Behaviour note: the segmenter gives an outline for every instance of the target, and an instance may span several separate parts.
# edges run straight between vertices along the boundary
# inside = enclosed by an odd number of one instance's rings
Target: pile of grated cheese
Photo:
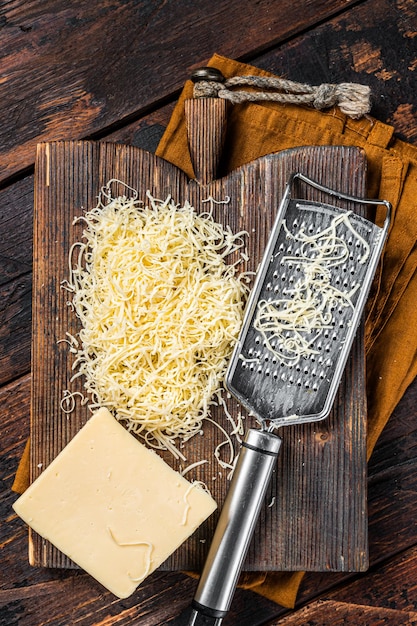
[[[242,261],[243,233],[234,234],[213,219],[211,211],[199,215],[187,201],[183,206],[176,205],[170,196],[164,201],[153,198],[148,192],[146,204],[139,201],[137,195],[112,198],[109,191],[111,180],[100,196],[96,207],[74,221],[84,220],[86,224],[81,241],[74,244],[70,253],[70,279],[65,286],[72,294],[71,305],[82,323],[79,338],[72,341],[74,377],[84,376],[84,387],[93,397],[91,408],[106,406],[131,430],[154,446],[170,449],[175,455],[178,450],[174,441],[179,438],[185,441],[201,430],[202,420],[208,415],[213,396],[221,389],[228,360],[242,323],[244,305],[248,290],[246,275],[237,272],[237,265]],[[236,261],[228,265],[226,258],[233,254]]]

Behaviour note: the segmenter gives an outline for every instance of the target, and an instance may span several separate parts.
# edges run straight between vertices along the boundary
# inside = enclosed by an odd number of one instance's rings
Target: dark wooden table
[[[29,567],[27,556],[27,529],[10,508],[16,497],[10,489],[29,432],[32,254],[33,169],[36,143],[41,140],[92,138],[128,143],[154,150],[183,84],[193,68],[204,64],[214,52],[247,62],[291,79],[311,83],[356,81],[369,84],[373,92],[373,116],[394,125],[397,136],[412,143],[417,143],[417,3],[413,0],[229,0],[225,1],[77,0],[11,0],[0,5],[0,284],[0,383],[1,431],[0,624],[6,626],[142,624],[146,626],[169,624],[188,606],[197,582],[183,573],[153,573],[130,599],[118,601],[81,571],[37,569]],[[250,591],[238,590],[225,625],[255,626],[263,624],[316,625],[344,624],[389,625],[417,624],[417,382],[407,391],[383,433],[369,463],[369,518],[370,570],[365,574],[308,573],[302,582],[295,610],[290,611]]]

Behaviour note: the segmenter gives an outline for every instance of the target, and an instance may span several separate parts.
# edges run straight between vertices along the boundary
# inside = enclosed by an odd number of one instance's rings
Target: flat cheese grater
[[[259,422],[261,429],[250,429],[245,437],[229,491],[227,495],[193,602],[193,612],[189,624],[220,624],[229,608],[281,443],[281,438],[273,432],[278,427],[325,419],[330,413],[389,228],[391,205],[385,200],[359,199],[327,188],[299,173],[295,173],[288,182],[246,309],[242,328],[226,374],[226,387]],[[380,227],[355,213],[335,206],[292,197],[292,189],[297,180],[340,200],[369,205],[385,205],[386,211],[385,223]]]

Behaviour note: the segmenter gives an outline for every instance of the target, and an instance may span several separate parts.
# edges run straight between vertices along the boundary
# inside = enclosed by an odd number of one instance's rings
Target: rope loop
[[[241,76],[234,76],[222,82],[217,80],[198,80],[194,85],[194,97],[218,97],[226,99],[235,104],[251,101],[273,101],[285,104],[309,105],[319,110],[325,109],[338,105],[342,112],[351,117],[357,119],[369,113],[370,109],[370,88],[365,85],[353,83],[330,84],[326,83],[316,86],[296,82],[285,79],[273,77]],[[251,90],[235,90],[234,87],[243,87],[251,87]],[[261,91],[253,91],[253,88],[261,89]]]

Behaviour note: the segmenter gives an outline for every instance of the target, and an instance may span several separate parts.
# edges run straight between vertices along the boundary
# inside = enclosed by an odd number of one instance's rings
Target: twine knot
[[[315,90],[314,95],[314,99],[312,103],[316,109],[320,109],[329,108],[337,104],[338,100],[337,85],[331,84],[320,84]]]
[[[370,87],[356,83],[324,84],[313,86],[275,77],[235,76],[224,81],[220,80],[198,80],[194,85],[194,97],[218,97],[226,99],[235,104],[250,101],[273,101],[285,104],[306,104],[320,110],[338,105],[342,112],[351,117],[357,119],[370,112]],[[234,87],[248,86],[251,90],[235,90]],[[254,87],[263,91],[253,91]]]
[[[200,81],[195,83],[194,88],[194,97],[198,98],[201,97],[216,97],[219,95],[219,91],[224,88],[224,84],[216,81],[210,81]]]

